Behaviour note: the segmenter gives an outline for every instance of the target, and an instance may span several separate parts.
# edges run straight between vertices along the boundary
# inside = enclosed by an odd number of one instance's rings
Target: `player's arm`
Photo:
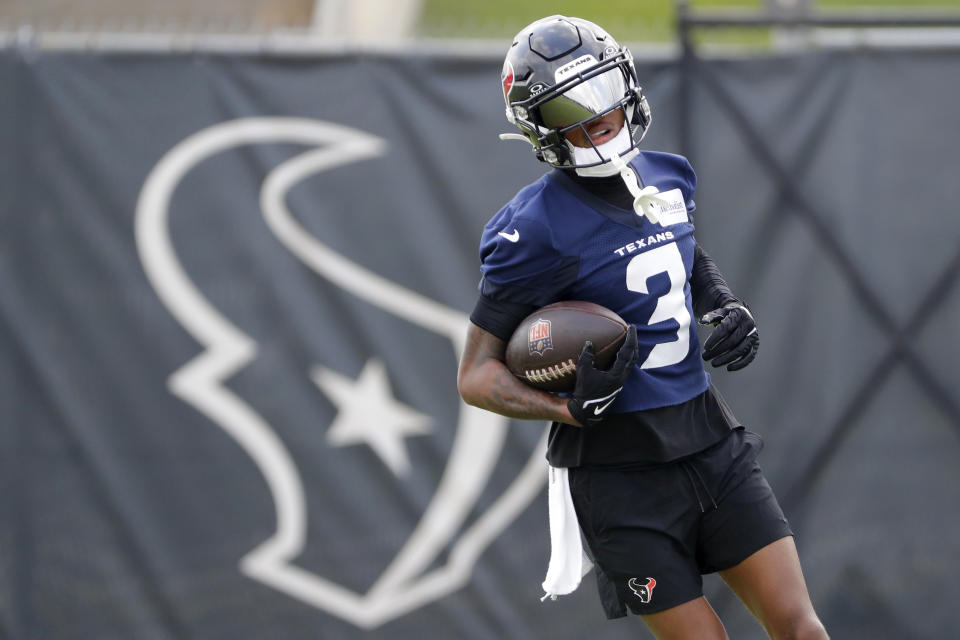
[[[690,282],[694,311],[698,318],[710,312],[730,304],[740,303],[731,290],[712,257],[704,251],[698,243],[695,247],[693,267]]]
[[[458,374],[458,389],[464,402],[505,416],[523,419],[544,419],[579,426],[592,426],[600,423],[605,416],[604,412],[620,392],[638,357],[638,342],[636,328],[631,325],[613,363],[607,371],[595,367],[595,354],[592,342],[586,341],[577,362],[575,386],[569,397],[560,397],[528,386],[513,375],[504,363],[506,342],[472,323],[468,330],[467,341]]]
[[[556,421],[574,425],[578,424],[569,411],[567,399],[528,386],[510,372],[504,362],[506,342],[471,322],[468,329],[465,346],[458,372],[458,391],[467,404],[513,418]]]
[[[734,296],[712,258],[698,245],[696,245],[692,272],[690,281],[694,310],[701,324],[713,326],[714,330],[704,343],[702,357],[716,367],[727,365],[729,371],[741,369],[753,361],[758,351],[759,339],[756,322],[746,304]]]

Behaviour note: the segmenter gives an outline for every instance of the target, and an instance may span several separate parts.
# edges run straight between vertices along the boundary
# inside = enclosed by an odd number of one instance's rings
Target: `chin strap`
[[[669,204],[666,200],[657,196],[659,189],[652,185],[641,188],[636,173],[618,154],[610,158],[610,162],[618,170],[627,188],[634,198],[633,209],[637,215],[646,216],[651,223],[658,224],[659,220],[654,203]]]
[[[654,186],[649,186],[641,188],[635,172],[619,155],[615,155],[609,160],[619,172],[630,194],[634,197],[633,208],[637,215],[645,215],[651,223],[655,224],[659,223],[659,219],[656,214],[650,206],[649,200],[660,191]]]

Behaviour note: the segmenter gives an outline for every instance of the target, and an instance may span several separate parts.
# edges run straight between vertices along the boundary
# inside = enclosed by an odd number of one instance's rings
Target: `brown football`
[[[517,327],[507,344],[505,358],[506,365],[513,374],[531,386],[547,391],[570,391],[574,388],[576,363],[587,339],[593,343],[596,356],[595,363],[598,368],[605,369],[611,365],[626,336],[628,325],[618,314],[600,305],[583,301],[562,301],[545,306],[526,317]]]

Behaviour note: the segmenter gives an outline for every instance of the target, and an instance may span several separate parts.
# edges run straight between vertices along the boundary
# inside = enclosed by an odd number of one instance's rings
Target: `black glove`
[[[598,370],[594,365],[595,354],[592,342],[586,341],[577,362],[575,387],[572,396],[568,401],[568,409],[575,420],[584,426],[595,425],[603,419],[605,410],[613,403],[637,360],[638,352],[636,327],[631,325],[613,364],[608,371]]]
[[[710,360],[713,367],[727,366],[727,371],[734,371],[744,368],[755,358],[759,345],[757,326],[752,315],[746,306],[741,303],[733,303],[709,312],[699,320],[700,324],[715,326],[714,330],[704,343],[702,356],[704,360]]]

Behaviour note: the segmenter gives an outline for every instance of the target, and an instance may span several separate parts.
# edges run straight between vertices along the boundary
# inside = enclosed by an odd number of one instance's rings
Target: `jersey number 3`
[[[684,290],[686,279],[686,270],[679,249],[675,243],[669,243],[649,250],[631,259],[626,269],[626,285],[629,290],[648,295],[647,279],[661,273],[666,273],[670,280],[670,288],[666,293],[658,298],[656,307],[648,321],[649,326],[673,318],[679,325],[676,340],[656,344],[642,364],[641,369],[662,367],[678,363],[686,357],[690,348],[690,331],[691,317],[686,305]]]

